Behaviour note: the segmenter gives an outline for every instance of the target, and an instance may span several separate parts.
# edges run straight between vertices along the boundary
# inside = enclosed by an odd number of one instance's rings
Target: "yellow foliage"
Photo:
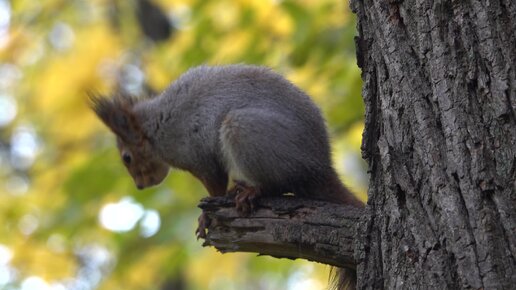
[[[221,30],[225,30],[225,31],[239,28],[235,26],[237,26],[240,14],[235,2],[231,1],[217,1],[212,4],[212,8],[208,10],[212,19],[217,20],[213,23]]]
[[[156,246],[150,251],[145,251],[137,263],[133,264],[126,272],[123,278],[122,285],[125,284],[127,288],[125,289],[143,289],[151,285],[159,285],[159,283],[166,279],[167,275],[161,271],[156,271],[155,265],[160,265],[170,258],[169,255],[173,247],[167,246]]]
[[[99,75],[101,65],[106,61],[117,56],[121,52],[118,42],[106,25],[102,24],[76,30],[76,38],[82,41],[76,41],[74,49],[62,56],[58,55],[52,56],[45,69],[33,81],[35,87],[33,91],[34,108],[38,108],[38,114],[45,117],[45,122],[51,134],[55,136],[55,140],[61,140],[65,142],[76,141],[90,135],[94,127],[90,124],[96,124],[94,117],[87,106],[86,97],[86,90],[102,88],[106,83]]]
[[[24,52],[30,44],[30,37],[31,35],[24,30],[19,27],[13,27],[9,32],[10,35],[0,47],[0,59],[4,62],[16,62]]]
[[[362,136],[364,129],[364,123],[362,122],[357,122],[348,130],[347,135],[348,142],[349,142],[351,147],[356,149],[358,151],[361,146],[362,140]]]
[[[247,259],[249,258],[249,254],[245,254],[239,253],[230,258],[229,255],[224,255],[212,249],[203,249],[189,264],[186,269],[186,275],[190,281],[195,281],[199,289],[209,289],[210,284],[219,279],[233,281],[237,281],[243,278],[241,270]]]
[[[76,38],[81,40],[75,42],[75,48],[63,56],[54,56],[51,62],[47,65],[46,70],[41,73],[41,79],[37,80],[36,98],[38,106],[50,112],[56,107],[58,108],[67,105],[66,108],[75,107],[71,96],[89,88],[95,87],[99,80],[98,75],[102,61],[106,61],[117,56],[120,48],[117,42],[106,25],[101,24],[85,28],[76,30]]]
[[[50,251],[45,245],[33,240],[21,237],[14,243],[10,245],[13,247],[14,256],[12,261],[13,265],[23,270],[24,274],[34,275],[39,276],[49,281],[68,278],[73,275],[76,268],[75,262],[72,256],[67,253],[55,253]]]
[[[362,134],[364,127],[364,122],[357,122],[351,126],[349,130],[343,134],[334,138],[332,143],[333,159],[335,164],[335,168],[346,185],[354,193],[364,202],[367,200],[367,195],[366,188],[363,188],[359,182],[351,177],[354,172],[349,172],[351,169],[356,171],[358,166],[349,166],[349,162],[358,162],[358,159],[349,161],[351,156],[356,156],[360,153],[360,149],[362,140]]]
[[[279,9],[279,1],[265,0],[242,0],[238,2],[240,2],[244,5],[252,9],[256,15],[256,23],[262,26],[263,33],[270,33],[274,34],[278,36],[284,36],[292,33],[293,25],[292,21],[283,10]]]
[[[316,71],[317,66],[308,65],[298,69],[289,71],[286,77],[292,82],[303,89],[308,94],[318,103],[322,103],[327,93],[327,80],[323,79]]]
[[[232,59],[236,55],[240,55],[249,43],[251,39],[251,35],[244,31],[237,31],[226,35],[223,39],[222,45],[223,49],[217,50],[214,57],[214,64],[222,64],[226,63]]]
[[[254,260],[254,255],[238,254],[221,255],[212,249],[201,249],[200,242],[176,235],[192,225],[199,210],[194,206],[205,190],[186,173],[174,173],[169,176],[166,185],[134,194],[134,200],[146,209],[157,209],[170,217],[181,219],[143,243],[136,230],[126,233],[112,233],[98,224],[97,217],[102,206],[131,194],[133,186],[130,176],[113,180],[108,162],[104,146],[114,145],[108,131],[87,106],[85,91],[111,92],[120,82],[115,76],[118,70],[129,63],[140,68],[145,74],[144,86],[160,91],[191,66],[202,63],[217,64],[246,62],[267,65],[280,72],[314,98],[321,107],[333,107],[342,100],[340,93],[350,90],[358,97],[356,82],[359,69],[353,67],[343,72],[343,67],[354,65],[355,61],[344,52],[352,50],[353,42],[347,47],[332,37],[347,36],[347,30],[341,29],[352,19],[344,1],[326,0],[317,1],[239,0],[206,1],[202,0],[155,0],[165,14],[181,18],[171,38],[157,44],[143,38],[135,12],[136,1],[109,0],[75,1],[52,0],[48,1],[21,0],[8,2],[13,6],[9,38],[0,51],[1,60],[13,65],[22,72],[22,77],[0,93],[15,96],[18,112],[16,120],[1,130],[0,144],[9,144],[10,130],[24,123],[34,128],[40,141],[37,159],[29,169],[10,168],[9,150],[0,145],[0,166],[9,168],[0,170],[0,211],[2,242],[15,252],[12,266],[19,270],[18,283],[28,276],[39,275],[48,281],[76,277],[80,266],[72,252],[78,247],[91,242],[113,249],[139,249],[142,242],[145,249],[124,261],[124,253],[111,252],[119,262],[111,272],[102,272],[102,289],[156,289],[166,276],[162,269],[174,271],[173,263],[168,259],[173,251],[182,252],[181,266],[188,289],[206,289],[230,282],[235,290],[257,275],[251,271],[270,273],[266,259]],[[363,124],[357,123],[334,141],[336,166],[343,172],[342,160],[351,152],[358,154]],[[52,48],[50,37],[53,27],[64,22],[73,32],[74,43],[69,49]],[[18,195],[3,192],[5,180],[18,173],[29,181],[29,191]],[[62,231],[67,242],[64,253],[54,253],[46,240],[54,231]],[[327,266],[317,265],[307,272],[311,285],[326,285]],[[22,235],[19,228],[20,219],[27,216],[38,218],[39,226],[32,234]],[[276,266],[274,275],[279,276],[286,286],[290,270],[308,262],[299,261]],[[125,171],[121,162],[115,170]]]
[[[157,60],[153,60],[152,55],[146,63],[146,74],[149,80],[149,84],[154,88],[163,89],[169,85],[171,81],[170,75],[166,71],[162,66],[163,64]]]
[[[62,177],[67,175],[69,171],[73,168],[74,162],[66,163],[68,164],[54,165],[53,166],[57,167],[52,170],[48,170],[48,165],[46,164],[40,167],[38,165],[34,170],[41,170],[39,174],[34,178],[32,186],[28,193],[26,202],[37,205],[46,211],[50,211],[63,205],[67,200],[66,194],[61,191],[64,179]],[[78,157],[73,157],[72,160]],[[79,157],[81,154],[77,154]]]

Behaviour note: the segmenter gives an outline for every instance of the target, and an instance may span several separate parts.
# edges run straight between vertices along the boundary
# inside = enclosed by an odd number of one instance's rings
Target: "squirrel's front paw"
[[[259,189],[255,187],[249,186],[241,182],[235,181],[235,185],[231,190],[230,188],[229,194],[235,194],[235,202],[237,211],[243,215],[247,215],[254,211],[255,203],[256,198],[259,197],[260,193]]]

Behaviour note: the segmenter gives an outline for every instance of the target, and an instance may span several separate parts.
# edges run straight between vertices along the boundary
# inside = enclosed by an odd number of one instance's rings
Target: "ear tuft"
[[[133,106],[136,101],[134,98],[121,95],[117,95],[114,97],[110,98],[94,93],[89,93],[89,106],[96,114],[106,126],[107,126],[126,143],[137,143],[143,136],[143,134],[139,123],[133,111]]]

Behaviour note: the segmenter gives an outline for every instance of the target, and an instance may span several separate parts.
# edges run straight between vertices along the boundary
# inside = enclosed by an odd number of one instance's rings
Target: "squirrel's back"
[[[182,75],[161,94],[153,110],[161,110],[164,115],[169,115],[174,122],[168,122],[173,125],[169,132],[176,131],[174,138],[182,137],[177,130],[196,130],[200,142],[215,146],[219,138],[219,129],[224,119],[228,113],[234,110],[249,109],[259,109],[280,116],[282,122],[291,126],[290,131],[297,132],[299,141],[308,140],[306,146],[314,145],[321,154],[317,154],[313,158],[321,157],[323,162],[331,162],[325,157],[329,155],[328,137],[323,117],[319,109],[313,102],[310,97],[283,77],[266,67],[239,64],[220,66],[199,66],[191,69]],[[267,139],[267,132],[257,132]],[[196,138],[190,134],[189,138]]]
[[[306,94],[283,77],[267,67],[237,64],[238,65],[210,66],[204,65],[192,68],[182,75],[163,92],[162,97],[170,98],[170,101],[181,103],[204,102],[215,106],[217,102],[223,104],[225,109],[246,106],[267,106],[275,110],[284,110],[284,113],[293,112],[297,114],[305,114],[314,115],[319,121],[323,121],[320,111]]]

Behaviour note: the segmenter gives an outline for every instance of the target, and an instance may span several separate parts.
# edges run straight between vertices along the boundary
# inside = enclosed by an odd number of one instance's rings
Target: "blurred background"
[[[360,157],[363,110],[360,74],[356,64],[354,45],[355,20],[344,0],[223,0],[217,1],[195,0],[0,0],[0,289],[45,290],[134,289],[322,289],[326,288],[329,267],[301,260],[294,261],[239,253],[222,255],[211,248],[203,248],[194,233],[200,211],[195,205],[207,194],[201,184],[185,172],[173,171],[163,185],[142,191],[137,190],[119,159],[114,138],[88,108],[85,92],[89,90],[108,93],[119,90],[138,95],[151,95],[160,91],[190,67],[202,64],[248,63],[270,66],[309,93],[322,108],[332,135],[335,165],[345,182],[364,200],[367,186],[366,167]]]

